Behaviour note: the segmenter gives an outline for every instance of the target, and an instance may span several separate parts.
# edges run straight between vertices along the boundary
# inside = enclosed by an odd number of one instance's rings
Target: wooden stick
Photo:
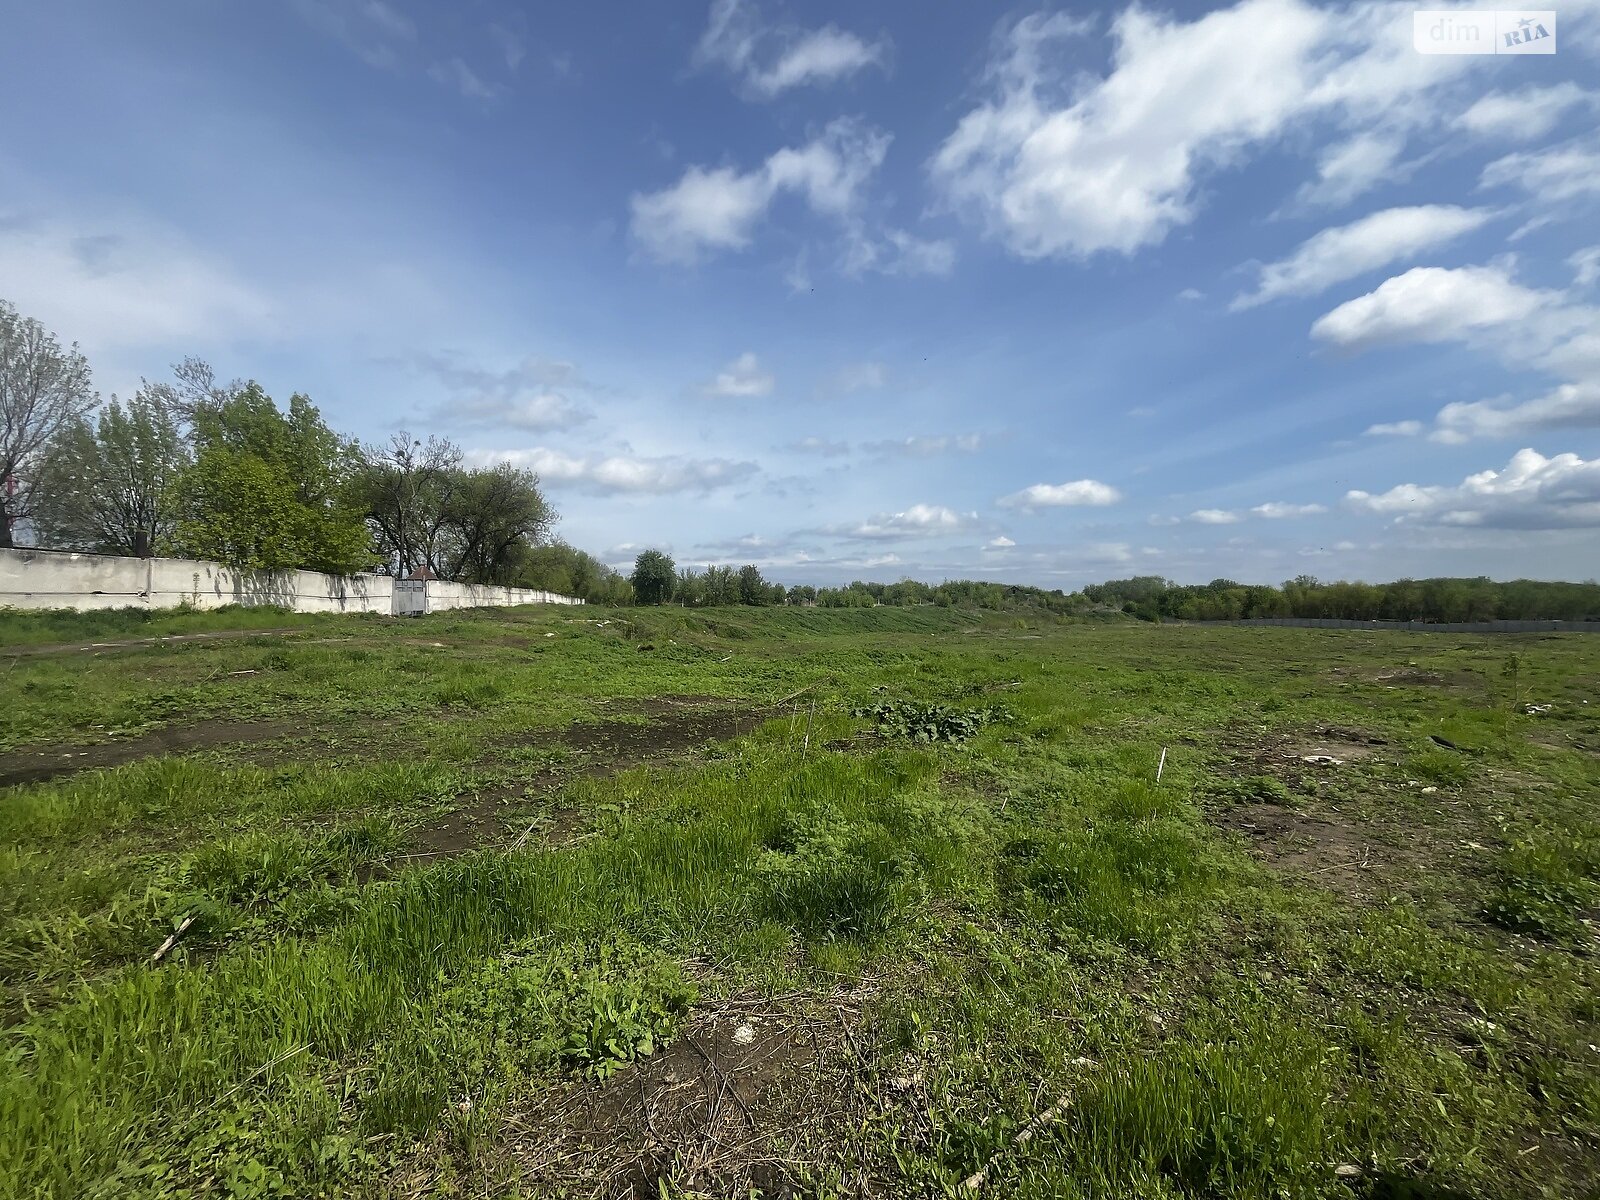
[[[176,944],[181,937],[194,923],[197,919],[196,915],[191,914],[185,916],[176,929],[161,945],[154,953],[150,961],[153,964],[159,962]]]
[[[975,1191],[987,1181],[996,1163],[1002,1155],[1014,1151],[1027,1143],[1047,1124],[1057,1119],[1071,1107],[1072,1101],[1070,1097],[1065,1097],[1043,1113],[1034,1118],[1018,1133],[1009,1146],[1001,1150],[982,1167],[962,1182],[961,1189]]]
[[[1163,746],[1161,753],[1156,779],[1156,783],[1159,784],[1162,776],[1167,755],[1167,747]]]
[[[783,704],[796,699],[816,686],[815,682],[776,701],[772,707],[779,707]]]
[[[803,744],[802,755],[803,761],[808,753],[812,719],[814,714],[815,702],[815,698],[813,697],[809,708]]]

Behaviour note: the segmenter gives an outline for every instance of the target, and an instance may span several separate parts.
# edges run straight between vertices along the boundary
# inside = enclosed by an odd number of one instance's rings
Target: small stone
[[[1364,1172],[1359,1165],[1351,1163],[1342,1163],[1335,1167],[1334,1173],[1337,1179],[1352,1179],[1359,1178]]]

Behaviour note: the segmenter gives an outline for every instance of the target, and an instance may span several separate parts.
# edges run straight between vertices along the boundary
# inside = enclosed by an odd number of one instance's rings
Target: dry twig
[[[175,930],[158,948],[151,957],[151,964],[158,963],[177,943],[182,936],[198,919],[196,915],[192,914],[185,916]]]

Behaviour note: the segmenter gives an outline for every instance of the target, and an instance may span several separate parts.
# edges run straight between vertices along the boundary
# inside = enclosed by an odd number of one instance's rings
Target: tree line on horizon
[[[672,559],[656,549],[641,553],[631,578],[638,603],[699,606],[788,604],[833,608],[925,605],[1005,611],[1028,610],[1072,617],[1115,612],[1150,622],[1291,618],[1452,622],[1549,619],[1600,620],[1600,582],[1575,583],[1528,580],[1497,582],[1486,577],[1405,579],[1389,583],[1325,582],[1304,574],[1279,586],[1248,585],[1221,578],[1202,585],[1182,585],[1155,575],[1088,585],[1075,592],[985,581],[958,580],[929,584],[907,578],[891,584],[857,581],[841,587],[784,586],[767,582],[756,566],[675,570]]]
[[[1324,582],[1306,574],[1277,586],[1244,584],[1221,578],[1202,585],[1180,585],[1159,576],[1143,576],[1086,586],[1081,593],[1089,601],[1148,621],[1179,620],[1207,621],[1274,618],[1463,622],[1498,620],[1600,620],[1600,583],[1527,580],[1495,581],[1487,577],[1407,579],[1378,584],[1359,582]]]
[[[1376,584],[1320,581],[1304,575],[1276,587],[1223,580],[1184,586],[1154,575],[1087,586],[1078,592],[975,580],[854,582],[838,587],[788,586],[766,579],[756,564],[679,569],[663,550],[645,550],[629,576],[551,535],[559,515],[544,497],[537,474],[508,464],[474,467],[452,441],[400,432],[374,446],[331,429],[309,397],[296,392],[283,409],[254,380],[220,384],[209,364],[191,357],[175,367],[172,381],[144,382],[130,400],[101,403],[82,353],[0,300],[0,547],[10,547],[20,525],[44,548],[135,556],[170,555],[213,560],[248,569],[308,569],[343,575],[367,570],[551,591],[601,604],[796,605],[836,608],[925,605],[1077,615],[1112,609],[1144,620],[1222,620],[1276,617],[1453,621],[1504,619],[1600,619],[1600,584],[1441,578]]]

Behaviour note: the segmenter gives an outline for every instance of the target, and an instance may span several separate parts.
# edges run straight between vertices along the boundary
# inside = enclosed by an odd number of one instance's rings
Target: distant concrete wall
[[[248,571],[206,561],[156,558],[147,559],[47,551],[0,549],[0,607],[86,610],[134,606],[155,609],[173,608],[183,604],[206,610],[231,605],[283,607],[298,612],[373,612],[387,614],[393,612],[392,578],[373,575],[338,576],[303,570]]]
[[[415,608],[417,592],[406,590],[404,585],[411,581],[402,581],[401,590],[396,593],[395,612],[433,612],[472,607],[501,607],[531,604],[582,604],[581,600],[542,591],[490,585],[476,585],[429,580],[424,587],[421,610]]]
[[[1445,622],[1286,618],[1264,618],[1221,621],[1197,621],[1184,623],[1204,625],[1262,626],[1456,633],[1506,633],[1571,632],[1600,633],[1600,621],[1522,620],[1504,620],[1477,622]]]
[[[338,576],[309,571],[245,571],[206,561],[156,558],[146,559],[33,550],[0,549],[0,608],[89,610],[120,607],[173,608],[185,604],[206,610],[231,605],[283,607],[297,612],[365,612],[404,615],[457,608],[541,603],[578,604],[582,601],[541,591],[445,583],[404,581],[378,575]]]

